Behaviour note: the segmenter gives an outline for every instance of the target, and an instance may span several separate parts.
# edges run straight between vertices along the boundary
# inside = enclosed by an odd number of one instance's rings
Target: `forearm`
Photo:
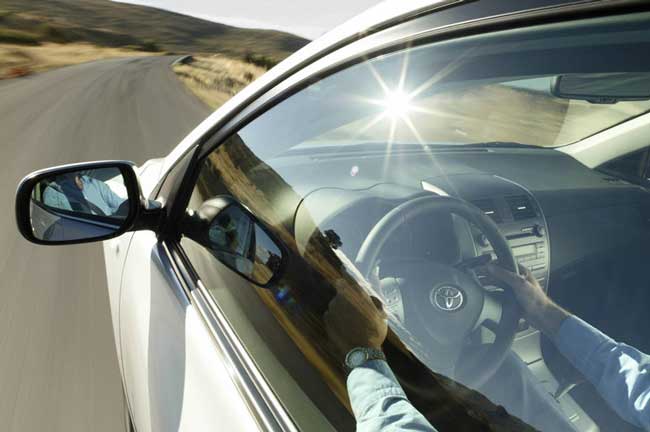
[[[437,432],[421,413],[414,408],[406,396],[386,362],[376,360],[368,362],[363,366],[354,369],[350,374],[347,381],[348,393],[357,424],[357,432],[404,431]]]
[[[538,306],[527,314],[527,317],[531,324],[552,339],[557,335],[564,321],[572,315],[549,299],[545,303]]]
[[[650,430],[650,357],[632,347],[615,341],[576,317],[572,317],[563,322],[554,339],[556,345],[560,351],[596,388],[612,409],[618,413],[621,418],[633,424]]]

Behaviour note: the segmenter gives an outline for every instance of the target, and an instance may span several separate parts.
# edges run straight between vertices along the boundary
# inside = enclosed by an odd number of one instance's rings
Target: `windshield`
[[[556,25],[553,36],[541,29],[518,30],[439,43],[434,48],[423,46],[382,56],[346,69],[312,85],[277,108],[294,119],[296,123],[273,125],[278,134],[285,138],[269,149],[275,154],[295,149],[375,143],[381,144],[458,145],[490,142],[517,143],[541,147],[555,147],[572,143],[648,112],[650,108],[650,74],[645,63],[648,29],[643,27],[643,13],[619,25],[621,29],[608,35],[608,44],[597,49],[600,33],[582,33],[578,26]],[[600,93],[619,84],[621,74],[639,73],[644,77],[636,98],[602,98]],[[555,82],[575,76],[583,77],[583,94],[579,98],[551,91]],[[595,84],[584,83],[590,76]],[[304,125],[296,130],[295,124]]]
[[[623,101],[607,104],[598,104],[587,101],[555,97],[550,90],[556,75],[534,78],[485,84],[467,82],[453,89],[434,91],[435,83],[428,89],[404,89],[385,92],[384,98],[373,102],[384,108],[384,112],[367,116],[319,135],[304,145],[312,145],[348,142],[352,130],[356,132],[356,139],[360,142],[371,142],[384,141],[389,136],[395,144],[416,143],[452,145],[491,142],[520,143],[543,147],[556,147],[575,142],[646,112],[650,109],[650,100],[632,101]]]

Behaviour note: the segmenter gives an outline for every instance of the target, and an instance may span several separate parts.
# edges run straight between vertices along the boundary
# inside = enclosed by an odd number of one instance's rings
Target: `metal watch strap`
[[[349,373],[355,368],[363,365],[369,361],[376,360],[386,360],[385,354],[381,350],[373,348],[363,347],[356,347],[350,350],[346,356],[346,360],[344,363],[345,368]],[[352,366],[348,364],[347,360],[349,355],[354,352],[363,352],[365,355],[365,360],[361,363]]]
[[[373,360],[386,360],[385,354],[381,350],[373,348],[366,348],[366,352],[368,353],[368,357],[366,361],[367,362]]]

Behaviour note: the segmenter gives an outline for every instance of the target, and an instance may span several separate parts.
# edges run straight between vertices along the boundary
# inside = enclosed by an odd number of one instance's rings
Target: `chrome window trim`
[[[153,256],[155,257],[154,262],[165,277],[181,306],[186,307],[191,305],[191,297],[190,292],[186,284],[182,283],[183,273],[177,264],[173,253],[164,241],[158,241]]]
[[[290,432],[295,432],[299,430],[271,387],[257,367],[253,359],[241,342],[219,306],[212,298],[198,277],[194,272],[189,261],[182,251],[179,244],[175,243],[170,244],[163,241],[159,249],[163,252],[170,265],[166,268],[172,275],[170,282],[174,281],[179,286],[173,287],[187,295],[189,304],[193,307],[206,326],[215,344],[218,354],[226,364],[232,380],[261,430],[267,431]]]

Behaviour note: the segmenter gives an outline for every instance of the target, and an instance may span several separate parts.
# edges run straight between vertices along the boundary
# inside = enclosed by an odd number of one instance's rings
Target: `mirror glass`
[[[256,283],[262,285],[267,284],[279,270],[282,259],[282,253],[280,249],[267,233],[239,206],[232,204],[217,214],[211,222],[208,229],[208,247],[221,262]]]
[[[116,167],[108,167],[87,170],[59,173],[55,173],[38,181],[31,192],[30,209],[31,225],[35,237],[40,240],[58,242],[105,237],[120,230],[128,217],[130,209],[128,194],[121,171]]]
[[[650,100],[650,74],[646,73],[595,73],[593,74],[570,74],[557,76],[552,83],[551,91],[557,97],[569,99],[576,99],[585,100],[596,103],[615,103],[619,101]]]

